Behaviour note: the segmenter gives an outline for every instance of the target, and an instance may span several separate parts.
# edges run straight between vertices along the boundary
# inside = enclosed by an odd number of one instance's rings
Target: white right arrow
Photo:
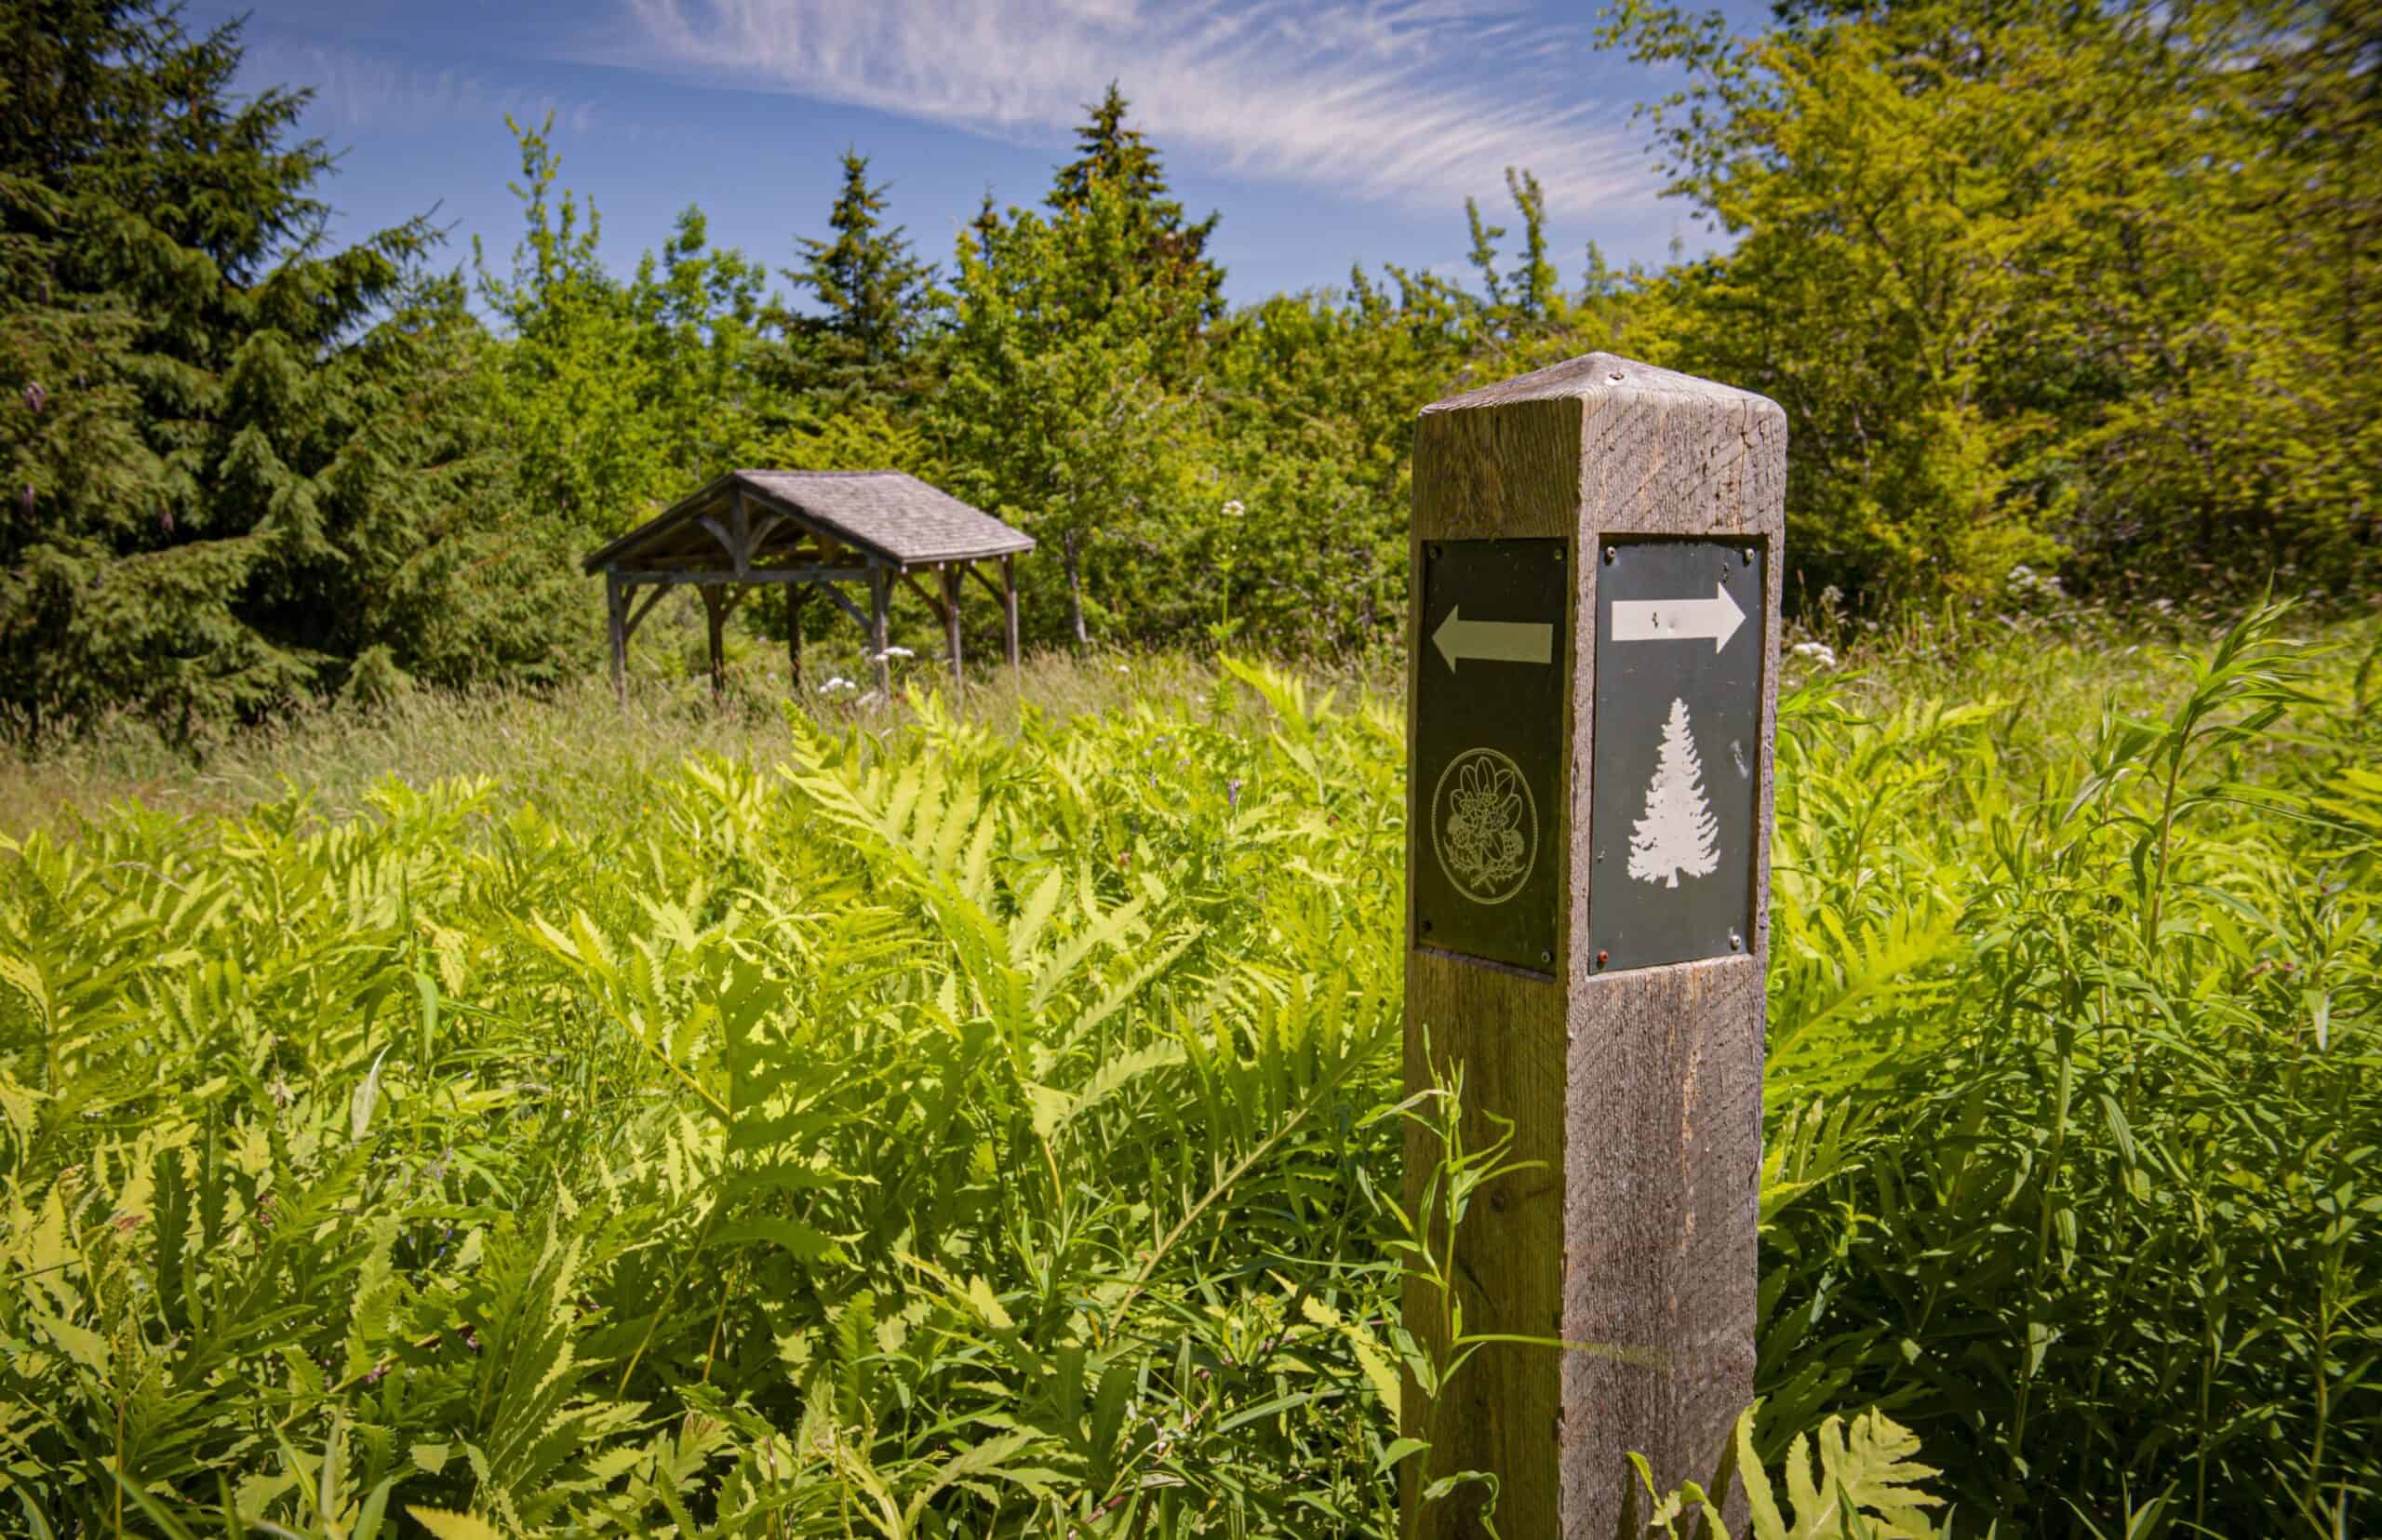
[[[1724,647],[1745,621],[1745,612],[1724,587],[1716,582],[1713,598],[1639,601],[1614,600],[1612,609],[1612,636],[1614,641],[1713,640],[1716,654]]]

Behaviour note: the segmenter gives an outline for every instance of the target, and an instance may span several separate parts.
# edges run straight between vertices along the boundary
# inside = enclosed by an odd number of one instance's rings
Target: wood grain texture
[[[1709,1478],[1731,1424],[1752,1398],[1764,1006],[1779,607],[1784,564],[1785,413],[1768,399],[1604,355],[1589,355],[1571,377],[1585,390],[1580,527],[1594,533],[1661,533],[1760,541],[1767,557],[1756,831],[1754,931],[1748,956],[1597,977],[1591,956],[1570,957],[1565,1339],[1660,1345],[1672,1354],[1668,1368],[1644,1368],[1580,1353],[1565,1355],[1565,1540],[1615,1534],[1629,1494],[1623,1448],[1646,1454],[1665,1486]],[[1595,687],[1594,626],[1581,626],[1573,668],[1575,712],[1586,722]],[[1591,787],[1584,774],[1573,782],[1572,848],[1592,853]],[[1599,562],[1584,562],[1583,612],[1594,616]],[[1575,741],[1579,764],[1593,763],[1586,735]],[[1586,881],[1572,890],[1585,919]]]
[[[1471,1113],[1514,1119],[1518,1157],[1548,1162],[1483,1195],[1460,1243],[1473,1261],[1466,1329],[1553,1336],[1598,1347],[1492,1349],[1467,1368],[1441,1413],[1433,1471],[1481,1466],[1502,1476],[1498,1526],[1506,1536],[1601,1537],[1618,1533],[1630,1491],[1626,1451],[1646,1454],[1665,1485],[1709,1478],[1728,1428],[1752,1396],[1763,1006],[1779,598],[1784,567],[1785,414],[1772,402],[1749,394],[1599,353],[1425,408],[1416,434],[1410,660],[1423,659],[1420,545],[1430,539],[1563,536],[1574,541],[1565,797],[1570,810],[1558,975],[1552,982],[1409,945],[1407,1077],[1410,1090],[1430,1082],[1419,1045],[1427,1031],[1434,1058],[1462,1063]],[[1615,533],[1745,539],[1767,547],[1754,934],[1747,956],[1602,975],[1573,939],[1587,934],[1598,538]],[[1448,1503],[1418,1515],[1416,1472],[1404,1486],[1408,1535],[1479,1533],[1474,1506]],[[1434,1153],[1409,1134],[1409,1193]],[[1410,863],[1418,858],[1419,819],[1410,816]],[[1411,1386],[1408,1425],[1420,1424]]]
[[[1424,1044],[1437,1062],[1463,1065],[1466,1142],[1478,1149],[1497,1136],[1499,1118],[1512,1120],[1515,1159],[1539,1165],[1492,1185],[1478,1198],[1457,1241],[1465,1330],[1557,1337],[1562,1314],[1564,991],[1559,980],[1409,946],[1405,1077],[1410,1091],[1433,1083]],[[1480,1534],[1480,1487],[1422,1511],[1417,1496],[1426,1478],[1459,1469],[1493,1469],[1502,1479],[1495,1522],[1505,1536],[1556,1534],[1561,1496],[1554,1453],[1560,1422],[1560,1360],[1553,1349],[1505,1344],[1489,1346],[1465,1366],[1425,1429],[1418,1389],[1406,1387],[1407,1433],[1433,1440],[1427,1472],[1412,1460],[1403,1468],[1404,1533],[1412,1537]],[[1419,602],[1423,543],[1439,539],[1571,537],[1576,529],[1581,416],[1576,403],[1551,401],[1481,412],[1425,413],[1417,427],[1410,570]],[[1425,1133],[1409,1127],[1405,1153],[1409,1203],[1439,1151]],[[1403,1304],[1408,1323],[1428,1337],[1442,1304],[1432,1290],[1410,1282]],[[1415,670],[1427,656],[1420,602],[1410,605],[1409,656]],[[1425,857],[1426,819],[1412,815],[1410,792],[1408,869]],[[1568,907],[1559,918],[1559,958],[1569,946]],[[1407,932],[1415,935],[1411,884]],[[1410,764],[1416,725],[1410,715]]]

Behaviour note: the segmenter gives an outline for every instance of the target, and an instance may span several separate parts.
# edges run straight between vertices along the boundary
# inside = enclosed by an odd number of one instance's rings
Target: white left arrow
[[[1636,601],[1614,600],[1612,609],[1612,637],[1615,641],[1712,640],[1717,654],[1743,624],[1746,613],[1723,586],[1716,582],[1713,598]]]
[[[1461,617],[1460,607],[1453,607],[1430,638],[1453,672],[1460,659],[1547,664],[1553,660],[1553,627],[1551,623],[1466,621]]]

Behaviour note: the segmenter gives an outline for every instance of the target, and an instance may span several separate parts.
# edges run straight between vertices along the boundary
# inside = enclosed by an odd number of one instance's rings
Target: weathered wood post
[[[1018,599],[1012,556],[1005,555],[1001,558],[1001,583],[1006,657],[1011,673],[1013,689],[1022,692],[1022,669]]]
[[[626,589],[615,572],[607,569],[605,573],[611,678],[618,703],[624,708],[627,703],[626,667],[628,634],[628,600]]]
[[[958,566],[947,564],[940,569],[943,618],[945,628],[945,641],[954,689],[955,704],[964,693],[965,682],[962,651],[960,572]]]
[[[802,624],[808,592],[802,583],[786,582],[783,585],[786,597],[786,614],[790,678],[792,689],[798,693],[803,686],[802,638]]]
[[[871,601],[868,629],[868,646],[874,661],[877,694],[889,700],[890,695],[889,619],[891,574],[884,566],[872,562],[867,569]]]
[[[717,585],[706,584],[698,588],[705,611],[708,666],[712,699],[716,705],[725,698],[724,625],[730,606],[725,590]]]
[[[1510,1120],[1514,1158],[1541,1163],[1485,1188],[1459,1233],[1465,1332],[1562,1340],[1564,1347],[1495,1344],[1460,1371],[1427,1424],[1434,1449],[1403,1467],[1408,1536],[1479,1534],[1480,1484],[1425,1507],[1418,1495],[1431,1477],[1469,1467],[1499,1476],[1498,1530],[1511,1538],[1613,1536],[1632,1487],[1626,1452],[1644,1453],[1664,1484],[1709,1480],[1734,1418],[1752,1398],[1769,826],[1786,449],[1785,414],[1763,397],[1599,353],[1439,402],[1423,410],[1416,430],[1412,522],[1406,1086],[1430,1084],[1432,1062],[1462,1066],[1468,1137],[1477,1149]],[[1440,1152],[1425,1132],[1409,1130],[1409,1200]],[[1439,1301],[1410,1280],[1406,1319],[1425,1333]],[[1423,1437],[1426,1413],[1410,1382],[1405,1430]]]

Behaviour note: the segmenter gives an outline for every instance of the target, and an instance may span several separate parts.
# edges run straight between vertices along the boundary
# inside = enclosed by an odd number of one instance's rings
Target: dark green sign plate
[[[1422,644],[1416,673],[1412,805],[1418,826],[1411,871],[1415,943],[1541,972],[1553,971],[1567,823],[1564,763],[1570,642],[1567,620],[1575,585],[1569,542],[1558,538],[1435,542],[1424,547]]]
[[[1765,623],[1764,553],[1759,544],[1670,539],[1607,539],[1598,574],[1591,825],[1593,846],[1586,945],[1596,972],[1732,955],[1750,944]]]

